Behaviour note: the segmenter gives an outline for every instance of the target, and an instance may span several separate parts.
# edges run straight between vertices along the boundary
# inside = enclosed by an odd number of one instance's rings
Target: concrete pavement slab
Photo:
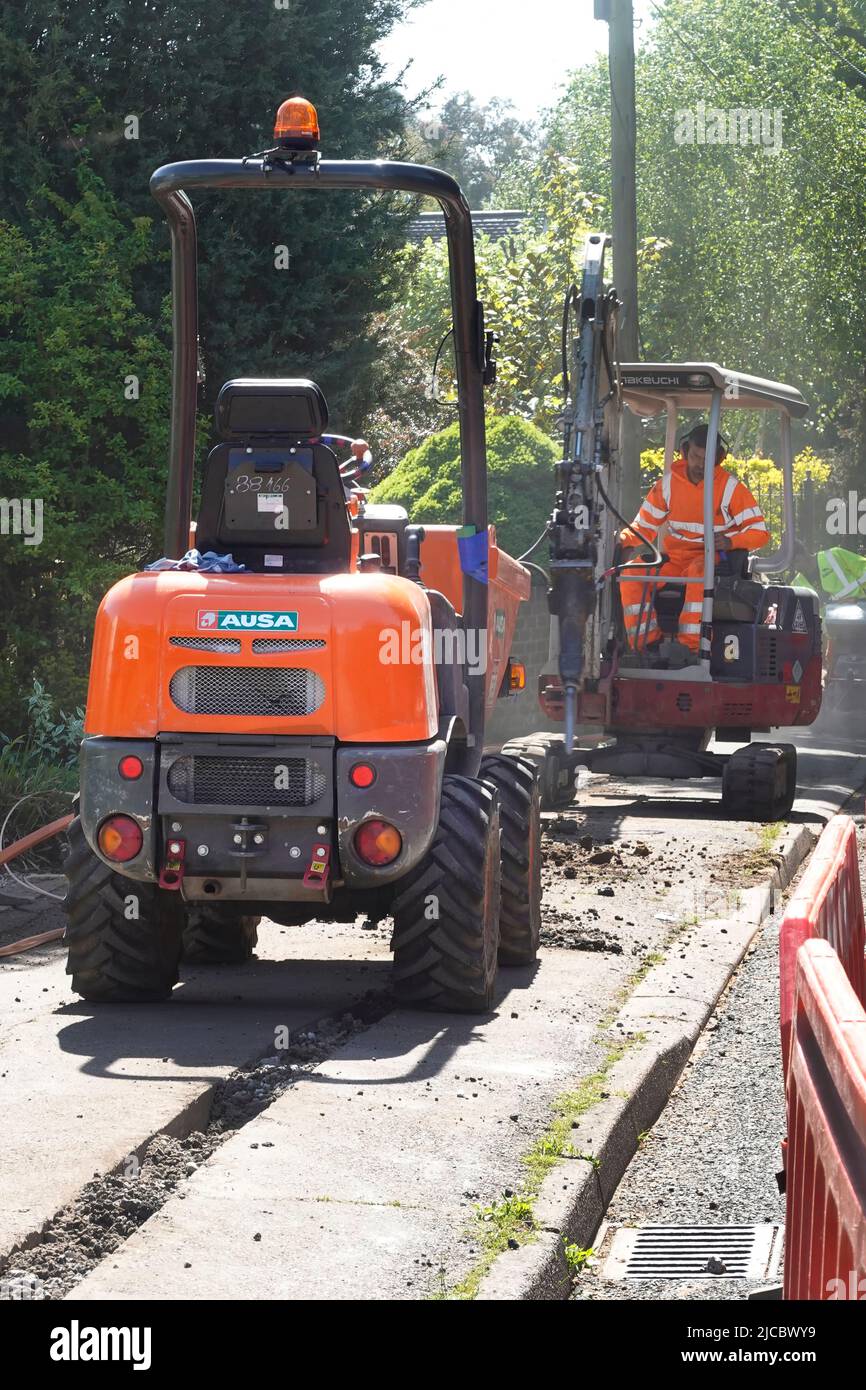
[[[274,927],[261,930],[260,958],[242,969],[225,967],[189,969],[169,1002],[143,1007],[95,1006],[71,998],[62,960],[47,961],[42,968],[0,972],[0,1107],[0,1170],[5,1178],[0,1210],[0,1256],[38,1236],[47,1221],[95,1175],[110,1172],[162,1130],[179,1136],[206,1124],[214,1084],[273,1045],[275,1028],[298,1031],[325,1015],[350,1009],[369,989],[387,984],[390,961],[381,941],[360,930],[311,929],[290,938]],[[288,941],[299,953],[298,959],[280,960]]]
[[[521,1156],[547,1122],[551,1101],[574,1076],[598,1066],[597,1027],[626,977],[627,963],[565,951],[546,953],[539,969],[507,972],[515,987],[503,990],[493,1016],[479,1019],[396,1011],[361,1033],[230,1139],[163,1209],[68,1295],[72,1299],[184,1297],[186,1259],[200,1272],[197,1296],[227,1296],[222,1251],[247,1250],[253,1287],[281,1288],[284,1298],[309,1298],[309,1289],[345,1289],[345,1262],[363,1272],[363,1282],[350,1281],[354,1296],[377,1299],[429,1296],[458,1281],[474,1261],[474,1242],[464,1231],[475,1209],[522,1182]],[[251,1213],[266,1209],[289,1244],[278,1240],[267,1258],[281,1269],[264,1274],[265,1251],[248,1248]],[[197,1218],[195,1204],[218,1215],[218,1222]],[[387,1233],[368,1213],[379,1212]],[[319,1222],[309,1216],[310,1207],[320,1209]]]

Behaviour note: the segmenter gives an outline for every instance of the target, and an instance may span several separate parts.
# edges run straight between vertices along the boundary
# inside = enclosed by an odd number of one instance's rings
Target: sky
[[[593,0],[429,0],[406,22],[398,26],[379,48],[391,76],[411,61],[404,85],[413,96],[443,75],[443,92],[468,91],[482,104],[495,97],[510,100],[521,116],[525,118],[554,103],[568,72],[592,58],[594,52],[607,52],[607,24],[593,20]],[[652,15],[650,0],[635,0],[636,43]]]

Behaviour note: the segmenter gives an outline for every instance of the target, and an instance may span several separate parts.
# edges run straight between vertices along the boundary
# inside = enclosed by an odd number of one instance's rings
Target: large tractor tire
[[[766,822],[778,821],[789,814],[796,796],[797,770],[796,750],[794,745],[755,743],[736,750],[724,766],[722,784],[722,804],[726,813],[733,818]]]
[[[521,738],[509,740],[501,748],[501,753],[509,757],[526,759],[534,764],[538,771],[542,810],[556,810],[568,805],[575,799],[575,774],[566,757],[563,735],[540,733]]]
[[[72,975],[72,989],[92,1002],[148,1002],[166,998],[177,981],[185,913],[179,893],[160,889],[156,884],[131,880],[111,871],[89,848],[79,818],[75,818],[68,829],[69,850],[63,864],[68,888],[64,904],[66,915],[67,973]]]
[[[432,844],[419,865],[398,886],[393,905],[394,992],[398,1001],[411,1006],[462,1012],[488,1012],[492,1006],[497,969],[500,902],[500,808],[498,790],[486,781],[450,774],[443,779],[439,822]]]
[[[239,964],[251,960],[257,939],[258,916],[234,916],[217,908],[196,907],[189,909],[187,921],[183,934],[183,961],[192,964]]]
[[[500,797],[501,819],[501,890],[499,963],[505,965],[526,965],[536,960],[541,926],[541,831],[539,775],[535,764],[525,759],[510,756],[504,753],[485,756],[482,760],[478,776],[497,787]]]

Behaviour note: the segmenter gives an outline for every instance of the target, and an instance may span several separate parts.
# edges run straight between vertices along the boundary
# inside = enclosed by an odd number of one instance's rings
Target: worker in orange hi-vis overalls
[[[699,649],[703,591],[704,553],[703,498],[707,426],[700,423],[681,440],[681,456],[674,460],[669,477],[656,480],[632,525],[621,533],[620,541],[625,548],[638,547],[642,539],[655,542],[660,528],[665,522],[668,529],[661,548],[666,559],[659,570],[633,571],[637,574],[696,575],[697,582],[686,586],[685,599],[679,622],[678,641],[695,651]],[[766,544],[770,537],[761,511],[749,489],[733,475],[719,466],[728,452],[720,440],[714,473],[714,531],[718,563],[718,552],[733,549],[757,550]],[[662,634],[655,616],[654,597],[656,586],[642,584],[638,577],[619,586],[629,647],[636,650],[658,641]]]

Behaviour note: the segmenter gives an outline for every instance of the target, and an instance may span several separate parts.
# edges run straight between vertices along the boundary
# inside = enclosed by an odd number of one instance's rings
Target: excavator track
[[[790,812],[796,794],[797,764],[796,750],[793,745],[754,743],[735,751],[725,765],[722,782],[722,802],[725,812],[734,818],[767,822],[779,821]]]

